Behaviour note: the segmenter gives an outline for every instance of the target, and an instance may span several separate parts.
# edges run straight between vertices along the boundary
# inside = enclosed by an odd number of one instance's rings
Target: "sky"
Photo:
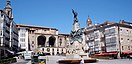
[[[130,22],[132,22],[132,0],[11,0],[11,5],[13,9],[13,11],[14,21],[18,24],[23,24],[39,26],[43,26],[57,28],[59,31],[59,33],[70,33],[71,29],[72,31],[73,18],[72,9],[73,9],[78,13],[78,17],[77,15],[80,25],[81,29],[82,28],[86,26],[86,21],[89,15],[93,23],[94,24],[100,24],[106,21],[117,22],[121,21],[119,20],[124,20]],[[0,9],[2,9],[4,8],[6,4],[6,0],[0,0]]]

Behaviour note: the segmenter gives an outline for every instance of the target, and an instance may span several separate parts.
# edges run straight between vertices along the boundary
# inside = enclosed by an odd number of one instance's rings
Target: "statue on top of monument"
[[[76,12],[72,9],[72,12],[74,16],[74,21],[77,22],[78,22],[77,17],[78,13]]]
[[[72,12],[74,16],[74,18],[76,18],[78,14],[77,15],[77,11],[76,13],[72,8]]]

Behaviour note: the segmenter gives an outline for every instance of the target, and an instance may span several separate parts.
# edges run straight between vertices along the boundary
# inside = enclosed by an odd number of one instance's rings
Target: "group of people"
[[[127,57],[129,60],[132,59],[132,55],[128,55]]]

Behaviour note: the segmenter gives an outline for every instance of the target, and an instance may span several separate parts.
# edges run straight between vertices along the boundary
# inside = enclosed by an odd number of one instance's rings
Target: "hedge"
[[[16,62],[16,58],[9,58],[7,59],[2,59],[0,60],[0,64],[10,64]]]

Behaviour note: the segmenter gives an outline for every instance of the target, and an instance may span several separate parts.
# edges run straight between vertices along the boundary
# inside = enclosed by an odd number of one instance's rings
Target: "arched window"
[[[37,39],[38,43],[39,48],[40,47],[44,47],[45,46],[46,38],[45,36],[41,35],[40,37],[39,35]]]
[[[49,38],[49,46],[53,47],[56,40],[57,39],[53,36],[52,36],[50,37]]]

